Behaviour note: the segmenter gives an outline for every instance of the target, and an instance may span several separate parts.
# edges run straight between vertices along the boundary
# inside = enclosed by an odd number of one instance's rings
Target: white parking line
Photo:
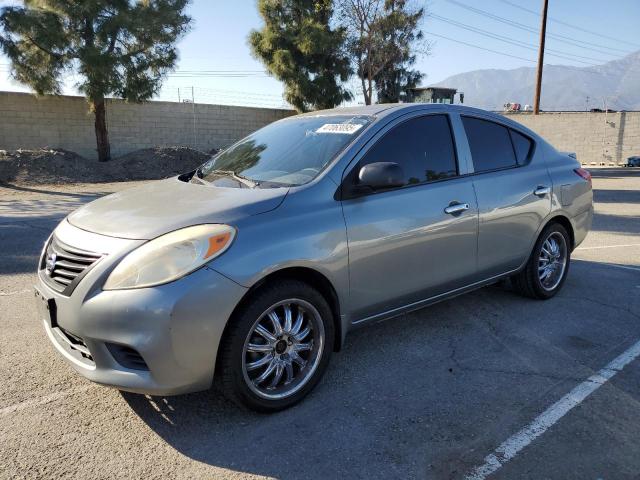
[[[0,291],[0,296],[10,296],[17,295],[25,293],[29,293],[33,291],[30,289],[23,289],[25,290],[16,291],[12,291],[8,292]]]
[[[580,250],[586,250],[601,249],[616,248],[623,247],[627,247],[640,246],[640,243],[636,243],[634,244],[630,244],[608,245],[603,246],[583,247],[579,247],[574,250]]]
[[[640,355],[640,340],[599,371],[577,386],[536,418],[528,425],[505,441],[484,459],[484,463],[471,471],[464,479],[468,480],[483,480],[498,470],[503,465],[515,457],[523,449],[558,421],[572,409],[578,405]]]
[[[7,415],[32,407],[44,405],[68,396],[85,392],[95,385],[85,385],[63,391],[53,393],[39,398],[28,400],[0,409],[0,417]]]

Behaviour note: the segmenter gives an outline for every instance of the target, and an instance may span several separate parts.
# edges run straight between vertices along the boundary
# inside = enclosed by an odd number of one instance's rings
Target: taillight
[[[586,181],[591,185],[592,183],[592,178],[591,173],[587,170],[582,168],[578,168],[574,170],[577,175],[578,175]]]

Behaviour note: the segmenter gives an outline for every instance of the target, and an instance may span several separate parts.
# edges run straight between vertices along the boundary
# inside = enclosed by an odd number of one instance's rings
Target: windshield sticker
[[[316,130],[316,133],[346,134],[350,135],[358,131],[364,125],[353,123],[344,123],[342,124],[325,124]]]

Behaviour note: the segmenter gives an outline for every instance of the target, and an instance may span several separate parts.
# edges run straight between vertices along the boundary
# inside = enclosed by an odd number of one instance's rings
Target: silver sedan
[[[92,381],[130,391],[163,396],[208,389],[215,381],[229,398],[256,411],[275,411],[294,405],[312,390],[325,371],[332,352],[340,350],[349,329],[410,311],[509,277],[517,292],[536,299],[550,299],[560,290],[568,274],[571,251],[585,239],[593,216],[591,179],[573,155],[559,152],[531,131],[503,116],[452,105],[383,105],[323,111],[288,118],[265,127],[216,155],[195,171],[104,197],[77,210],[60,223],[44,246],[39,266],[36,293],[40,319],[53,345],[75,370]]]

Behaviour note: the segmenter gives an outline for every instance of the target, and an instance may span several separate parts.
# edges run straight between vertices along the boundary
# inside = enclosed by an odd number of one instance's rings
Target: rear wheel
[[[524,269],[512,277],[512,283],[516,291],[523,295],[531,298],[546,299],[553,297],[562,287],[566,279],[570,262],[570,238],[565,228],[561,224],[553,223],[545,228],[538,239],[528,262]]]
[[[237,403],[257,411],[269,412],[281,410],[297,403],[313,389],[326,369],[333,347],[334,332],[333,317],[330,307],[322,295],[307,284],[293,280],[287,280],[260,289],[233,318],[222,344],[222,381],[225,395]]]

